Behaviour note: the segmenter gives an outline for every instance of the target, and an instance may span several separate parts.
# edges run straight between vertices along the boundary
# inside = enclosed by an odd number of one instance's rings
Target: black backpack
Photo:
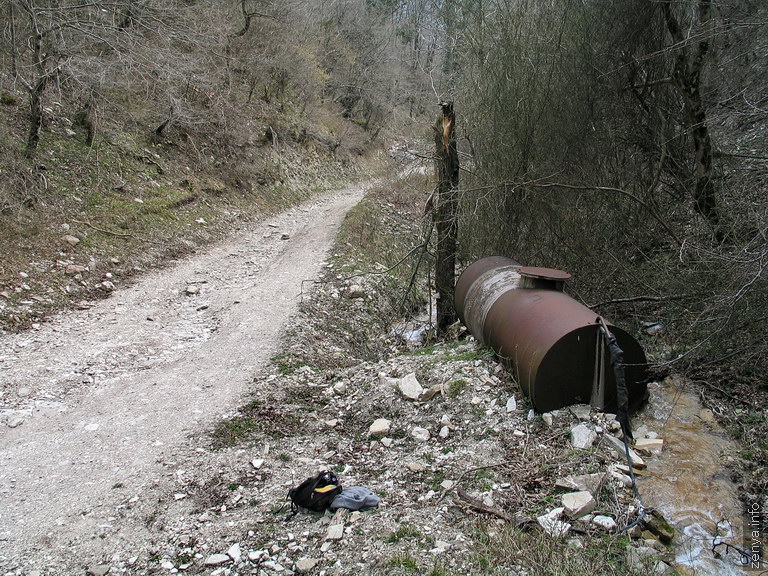
[[[300,508],[303,508],[318,512],[323,512],[328,508],[335,497],[342,492],[342,487],[336,475],[330,471],[323,471],[313,477],[308,478],[296,487],[289,490],[287,498],[291,500],[291,514],[285,519],[288,520],[297,514]]]

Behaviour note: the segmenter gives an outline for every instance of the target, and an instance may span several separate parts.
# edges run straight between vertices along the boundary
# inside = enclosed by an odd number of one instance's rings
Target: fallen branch
[[[460,500],[472,509],[493,515],[511,523],[515,523],[516,521],[512,516],[500,510],[487,506],[481,501],[471,496],[459,488],[456,492]]]
[[[487,469],[496,468],[508,465],[510,462],[503,462],[499,463],[482,466],[471,468],[466,470],[459,476],[459,480],[465,477],[469,473]]]
[[[605,305],[627,303],[648,301],[653,302],[669,301],[682,299],[690,297],[690,295],[682,294],[681,295],[661,296],[641,296],[613,299],[586,306],[591,309],[598,308]]]

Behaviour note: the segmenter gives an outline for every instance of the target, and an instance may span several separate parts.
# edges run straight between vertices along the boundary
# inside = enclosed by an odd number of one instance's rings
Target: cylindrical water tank
[[[525,394],[531,399],[536,410],[543,412],[578,403],[587,403],[608,411],[616,411],[616,384],[607,349],[601,336],[598,314],[561,292],[563,284],[570,275],[559,270],[526,267],[508,258],[495,256],[481,259],[466,268],[459,278],[455,290],[455,305],[459,317],[476,339],[491,347],[513,373]],[[647,362],[643,350],[634,338],[623,330],[608,323],[608,327],[622,349],[630,411],[637,409],[646,397]]]

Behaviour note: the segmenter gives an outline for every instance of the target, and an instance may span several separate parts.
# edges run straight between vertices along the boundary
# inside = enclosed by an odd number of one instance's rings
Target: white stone
[[[571,443],[574,448],[579,449],[588,449],[593,445],[597,438],[597,434],[589,427],[583,424],[579,424],[571,429]]]
[[[562,504],[566,514],[571,518],[576,519],[592,512],[596,507],[595,499],[589,491],[580,491],[562,495]]]
[[[445,490],[449,490],[453,488],[454,484],[455,483],[451,480],[444,480],[441,484],[440,486]]]
[[[618,452],[621,459],[625,459],[626,453],[625,446],[623,441],[610,434],[607,434],[602,437]],[[642,458],[633,450],[630,447],[629,452],[632,462],[633,467],[641,469],[646,468],[646,464]]]
[[[384,435],[390,432],[391,425],[391,421],[387,419],[381,418],[376,420],[370,425],[369,430],[369,436]]]
[[[528,421],[532,421],[535,417],[535,411],[532,409],[530,409],[527,415],[527,419]]]
[[[401,379],[397,378],[392,378],[383,373],[379,373],[379,383],[382,388],[396,388]]]
[[[26,387],[22,387],[17,390],[17,395],[20,397],[26,397],[31,395],[32,394],[32,390],[30,388]]]
[[[200,291],[200,287],[196,285],[190,285],[186,287],[185,292],[186,294],[191,296],[193,295],[197,295]]]
[[[333,386],[333,390],[337,395],[342,396],[346,394],[347,392],[347,385],[343,382],[338,382]]]
[[[266,550],[258,550],[256,551],[251,551],[248,553],[248,557],[251,562],[255,562],[259,561],[264,558],[268,558],[270,553]]]
[[[365,297],[365,292],[363,288],[359,285],[350,285],[348,292],[348,297],[351,299],[357,299]]]
[[[388,437],[383,437],[385,438],[381,438],[380,442],[386,447],[388,448],[392,446],[393,444],[393,439]]]
[[[541,516],[537,517],[537,521],[544,531],[551,536],[556,537],[563,537],[571,530],[571,524],[561,521],[560,518],[564,510],[563,508],[556,508],[551,511]]]
[[[6,425],[11,428],[15,428],[23,424],[24,423],[24,419],[22,417],[18,416],[13,416],[6,421]]]
[[[350,514],[349,519],[349,524],[353,524],[361,519],[362,515],[360,511],[354,511]]]
[[[612,469],[611,474],[612,478],[616,479],[623,487],[628,488],[632,487],[632,481],[630,477],[626,475],[615,469]]]
[[[337,419],[330,419],[332,420],[328,420],[324,421],[325,426],[326,426],[330,428],[335,428],[338,424],[339,420]]]
[[[224,564],[231,560],[229,556],[225,554],[214,554],[205,559],[204,565],[208,566],[216,566]]]
[[[227,552],[227,555],[232,559],[234,563],[238,563],[240,560],[242,555],[241,550],[239,543],[236,543],[231,546]]]
[[[295,567],[295,571],[300,574],[308,573],[316,567],[318,563],[318,559],[306,558],[302,558],[296,562]]]
[[[414,427],[411,432],[412,437],[418,441],[423,442],[427,442],[430,438],[430,433],[427,429],[419,427]]]
[[[331,541],[337,541],[343,539],[344,529],[344,524],[335,524],[330,526],[329,527],[326,536],[326,540]]]
[[[662,452],[664,440],[660,438],[638,438],[635,442],[634,448],[637,450],[647,454],[661,454]]]
[[[281,564],[272,560],[268,560],[262,563],[262,567],[275,572],[281,572],[285,571],[285,567]]]
[[[506,410],[508,413],[513,412],[517,410],[517,404],[516,400],[514,396],[513,396],[508,399],[508,400],[506,404]]]
[[[560,478],[555,482],[556,487],[571,491],[587,491],[596,496],[605,482],[606,474],[604,473],[569,476],[564,478]]]
[[[398,381],[397,388],[398,392],[406,399],[415,401],[419,399],[424,392],[424,388],[420,384],[417,379],[415,373],[411,373]]]
[[[258,458],[260,459],[255,459],[251,461],[252,466],[256,469],[260,469],[263,465],[265,461],[263,458]]]
[[[439,437],[443,439],[447,439],[449,437],[450,431],[449,427],[447,426],[442,426],[439,432]]]
[[[592,519],[592,523],[608,531],[613,531],[617,525],[614,519],[608,516],[602,515],[597,515]]]
[[[576,405],[573,405],[569,407],[570,412],[580,420],[585,421],[589,421],[591,412],[591,406],[584,404],[580,404]]]
[[[66,235],[62,237],[63,241],[71,246],[75,246],[80,243],[80,239],[71,235]]]
[[[552,426],[554,421],[552,413],[548,412],[543,414],[542,415],[542,419],[544,423],[547,427],[551,427]]]

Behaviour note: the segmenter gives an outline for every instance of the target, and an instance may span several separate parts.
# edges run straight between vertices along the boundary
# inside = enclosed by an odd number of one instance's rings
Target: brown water
[[[664,440],[663,454],[645,458],[648,465],[647,476],[638,479],[638,485],[645,507],[658,509],[676,529],[675,544],[677,563],[691,566],[697,575],[714,576],[748,574],[739,564],[739,554],[733,551],[726,555],[726,546],[719,546],[717,550],[724,556],[718,559],[712,551],[713,543],[723,541],[736,546],[742,547],[743,513],[735,485],[730,480],[724,464],[725,457],[736,453],[737,448],[714,419],[710,411],[703,409],[696,394],[686,389],[684,379],[672,376],[661,383],[649,384],[650,400],[647,406],[634,420],[636,429],[643,425]]]

